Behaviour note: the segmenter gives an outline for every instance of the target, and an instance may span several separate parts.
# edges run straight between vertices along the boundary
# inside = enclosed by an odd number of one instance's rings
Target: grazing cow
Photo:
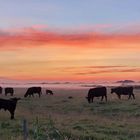
[[[89,89],[88,94],[88,96],[86,97],[89,103],[93,102],[94,97],[101,97],[99,96],[103,97],[101,99],[101,102],[105,96],[106,102],[107,100],[107,91],[106,87],[95,87],[97,88],[93,88]]]
[[[0,87],[0,94],[2,94],[2,87]]]
[[[12,97],[14,93],[14,89],[10,87],[6,87],[5,90],[5,96],[7,96],[7,94],[10,94]]]
[[[40,97],[42,93],[41,91],[41,87],[31,87],[29,88],[28,89],[26,93],[25,93],[24,97],[28,97],[26,96],[32,97],[30,96],[34,97],[34,94],[38,94],[39,96]]]
[[[46,94],[54,95],[52,94],[54,94],[53,91],[49,90],[46,90]]]
[[[121,99],[121,95],[129,95],[128,99],[130,99],[132,94],[134,100],[135,98],[135,96],[133,92],[133,87],[131,86],[127,87],[116,87],[111,89],[111,93],[116,93],[119,99]]]
[[[9,111],[11,115],[11,119],[14,119],[14,115],[16,107],[17,101],[21,99],[19,98],[12,98],[10,99],[0,99],[0,109],[4,109],[5,111],[8,110]]]
[[[73,99],[73,97],[71,96],[69,96],[68,99]]]

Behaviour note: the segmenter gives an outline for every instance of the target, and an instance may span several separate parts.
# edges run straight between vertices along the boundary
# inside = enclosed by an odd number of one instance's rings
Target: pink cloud
[[[73,33],[65,32],[61,32],[46,30],[42,30],[46,27],[48,27],[45,25],[35,25],[35,26],[27,28],[3,31],[1,29],[0,34],[0,44],[1,48],[4,46],[13,45],[13,46],[20,43],[20,46],[25,45],[28,47],[29,46],[26,44],[31,44],[35,47],[39,45],[37,44],[47,44],[51,43],[56,44],[76,44],[76,45],[81,47],[86,44],[93,43],[98,43],[102,44],[107,43],[109,48],[109,44],[111,43],[114,44],[118,44],[118,48],[119,47],[119,43],[140,43],[140,33],[138,34],[131,34],[131,32],[126,34],[127,33],[115,34],[107,34],[100,32],[83,32],[79,33],[75,32]],[[97,25],[100,27],[107,27],[107,25]]]

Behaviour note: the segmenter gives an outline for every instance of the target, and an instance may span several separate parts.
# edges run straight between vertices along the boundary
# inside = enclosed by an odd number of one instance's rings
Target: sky
[[[61,0],[13,0],[15,1],[5,0],[0,2],[0,63],[1,67],[0,72],[0,78],[22,80],[70,81],[101,81],[130,79],[140,81],[140,7],[140,1],[136,0]]]

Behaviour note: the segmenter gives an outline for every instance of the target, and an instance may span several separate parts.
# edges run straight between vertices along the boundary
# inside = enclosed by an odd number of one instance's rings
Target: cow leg
[[[104,96],[102,96],[101,101],[103,101]]]
[[[39,99],[40,97],[40,92],[39,94]]]
[[[131,94],[129,94],[128,101],[131,97]]]
[[[11,120],[14,119],[14,111],[12,109],[10,112],[11,116]]]
[[[118,95],[118,98],[121,99],[121,95]]]
[[[133,99],[135,99],[135,96],[132,92]]]
[[[107,103],[107,95],[105,95],[105,99]]]

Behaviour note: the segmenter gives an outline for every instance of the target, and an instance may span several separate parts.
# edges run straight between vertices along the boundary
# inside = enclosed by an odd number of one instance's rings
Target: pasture
[[[137,99],[133,100],[127,100],[128,96],[123,96],[120,101],[116,95],[117,94],[111,94],[108,87],[108,102],[102,101],[102,103],[98,97],[94,99],[93,103],[89,104],[85,98],[87,94],[89,88],[81,89],[51,89],[54,91],[54,95],[45,95],[45,91],[43,89],[43,95],[39,99],[37,94],[34,98],[23,98],[23,96],[25,93],[26,89],[22,88],[16,88],[14,96],[22,98],[18,103],[15,113],[15,120],[10,120],[10,115],[8,111],[0,110],[0,140],[23,140],[23,134],[22,125],[23,119],[26,119],[28,123],[28,134],[29,140],[139,140],[140,138],[140,90],[135,88],[134,93]],[[10,96],[6,97],[4,95],[0,95],[2,99],[3,98],[10,98]],[[72,96],[72,99],[67,97]]]

